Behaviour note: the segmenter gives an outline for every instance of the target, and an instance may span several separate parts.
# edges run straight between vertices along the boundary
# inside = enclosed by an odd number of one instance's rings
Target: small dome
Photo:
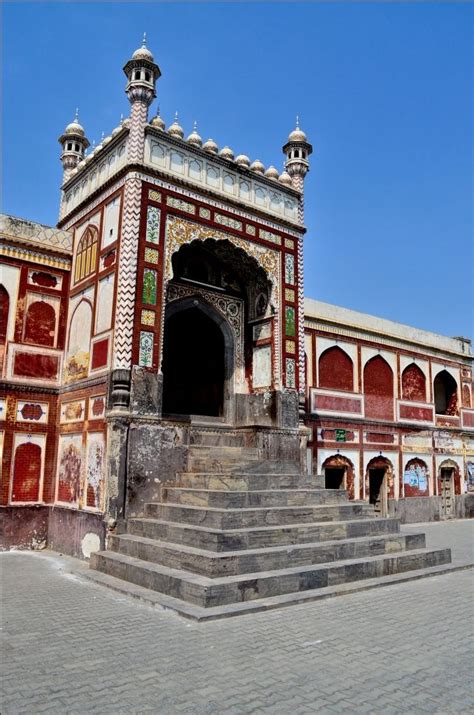
[[[250,163],[250,162],[249,158],[245,155],[244,154],[240,154],[235,158],[235,162],[239,165],[245,167],[249,167]]]
[[[163,131],[165,130],[165,123],[158,111],[155,117],[154,116],[151,122],[151,126],[160,130]]]
[[[234,159],[234,153],[230,147],[226,146],[218,153],[220,157],[225,159],[231,161]]]
[[[114,128],[111,134],[112,137],[115,137],[121,131],[122,127],[121,125]]]
[[[256,160],[250,165],[250,169],[255,172],[260,174],[264,174],[265,167],[264,166],[262,162],[258,160]]]
[[[278,170],[273,166],[270,166],[265,172],[265,176],[270,179],[274,180],[278,180],[279,176]]]
[[[172,136],[182,139],[184,136],[184,132],[178,121],[178,113],[176,112],[174,121],[173,122],[169,127],[168,129],[168,133]]]
[[[202,139],[200,135],[198,134],[197,129],[197,124],[198,123],[194,122],[193,130],[189,136],[187,138],[187,142],[191,144],[192,145],[200,147],[202,146]]]
[[[287,186],[292,186],[292,181],[291,177],[285,169],[279,177],[279,182]]]
[[[307,142],[307,137],[304,131],[301,130],[299,126],[299,118],[297,115],[296,120],[296,126],[294,130],[289,134],[288,141],[291,142]]]
[[[154,63],[154,58],[152,53],[146,46],[146,33],[144,33],[143,39],[142,46],[135,51],[132,56],[132,59],[137,60],[144,59]]]
[[[109,143],[111,141],[112,137],[111,136],[107,136],[102,140],[102,144],[105,145]]]
[[[85,134],[84,129],[78,120],[78,109],[76,109],[74,120],[66,126],[64,134],[79,135],[84,138]]]
[[[202,148],[208,153],[217,154],[218,150],[218,146],[214,141],[214,140],[210,138],[204,143]]]

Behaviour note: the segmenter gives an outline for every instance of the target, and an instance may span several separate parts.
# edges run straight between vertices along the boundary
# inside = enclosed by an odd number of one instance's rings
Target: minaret
[[[63,184],[69,179],[73,170],[85,156],[85,150],[91,145],[85,135],[84,129],[78,120],[78,111],[76,108],[76,113],[73,121],[65,128],[64,133],[60,136],[58,140],[62,147],[61,161],[63,168]]]
[[[307,140],[306,134],[299,128],[299,119],[297,116],[296,121],[296,128],[289,134],[288,141],[283,147],[283,151],[286,156],[285,168],[292,180],[292,184],[295,189],[300,192],[300,197],[298,213],[298,218],[302,224],[304,221],[304,179],[309,169],[309,163],[308,158],[312,151],[312,146]]]
[[[148,120],[148,108],[156,96],[155,85],[161,74],[159,67],[154,61],[153,55],[146,46],[146,34],[144,34],[142,46],[135,51],[123,68],[128,80],[125,90],[131,104],[130,127],[130,133],[128,145],[128,156],[129,162],[142,162],[144,157],[144,146],[145,134],[144,130]]]

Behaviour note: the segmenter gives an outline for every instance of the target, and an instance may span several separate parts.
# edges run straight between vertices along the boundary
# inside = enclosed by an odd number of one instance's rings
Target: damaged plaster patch
[[[98,535],[92,532],[88,532],[83,538],[81,542],[82,553],[85,558],[90,558],[90,554],[100,550],[100,539]]]

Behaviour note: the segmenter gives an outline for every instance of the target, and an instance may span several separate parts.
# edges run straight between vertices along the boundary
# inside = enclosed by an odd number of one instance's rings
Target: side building
[[[313,300],[305,299],[305,340],[307,391],[307,423],[312,432],[309,456],[317,473],[324,475],[326,488],[347,488],[351,498],[370,500],[381,515],[394,515],[405,521],[427,521],[450,517],[474,516],[474,422],[471,342],[464,338],[449,338],[391,321]]]

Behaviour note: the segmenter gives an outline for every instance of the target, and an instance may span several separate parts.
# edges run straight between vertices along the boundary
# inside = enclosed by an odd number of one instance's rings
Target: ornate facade
[[[301,462],[301,469],[317,469],[347,487],[352,497],[374,499],[372,468],[384,471],[387,463],[378,462],[390,452],[381,509],[414,496],[431,498],[432,519],[439,513],[444,470],[453,469],[453,500],[467,489],[474,461],[471,361],[469,342],[424,334],[416,349],[405,336],[389,335],[349,323],[343,310],[328,319],[311,300],[305,312],[303,292],[304,181],[312,148],[298,124],[283,147],[286,163],[282,174],[225,147],[219,151],[212,139],[203,142],[195,127],[186,139],[177,117],[167,130],[161,116],[148,117],[161,73],[150,51],[143,45],[124,66],[131,115],[92,151],[77,115],[61,136],[63,176],[59,222],[55,229],[5,215],[2,220],[2,308],[1,349],[3,392],[0,408],[3,466],[1,501],[6,545],[48,545],[87,558],[125,518],[141,513],[145,502],[155,499],[161,485],[186,467],[190,447],[203,431],[224,442],[229,433],[267,458]],[[456,445],[444,455],[454,466],[439,460],[435,439]],[[438,366],[456,382],[456,400],[449,378],[437,388]],[[380,362],[369,376],[368,364],[384,360],[392,374]],[[408,480],[409,469],[418,477],[416,489]],[[434,414],[443,401],[443,419]]]

